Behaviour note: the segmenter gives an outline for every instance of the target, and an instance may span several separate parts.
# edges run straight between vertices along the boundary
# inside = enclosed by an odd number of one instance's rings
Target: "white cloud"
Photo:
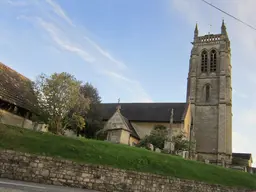
[[[112,71],[105,71],[102,73],[104,73],[110,77],[114,79],[122,86],[122,85],[124,81],[128,83],[129,86],[125,86],[123,87],[131,93],[132,93],[133,97],[133,101],[140,102],[152,102],[152,100],[149,95],[145,92],[141,85],[138,81],[128,78],[120,73],[116,73]]]
[[[245,147],[246,148],[245,146],[247,146],[247,147],[250,146],[250,141],[248,141],[248,139],[243,135],[235,131],[233,131],[233,140],[238,141],[240,142],[238,143],[239,142],[234,142],[233,147],[233,151],[236,152],[242,152],[240,151],[247,152],[251,152],[249,151],[244,151]]]
[[[83,49],[79,47],[79,46],[69,42],[67,38],[64,37],[66,36],[61,35],[61,33],[59,29],[51,23],[48,23],[43,20],[44,19],[38,18],[38,21],[39,23],[43,28],[45,30],[49,33],[54,42],[62,48],[67,51],[72,52],[78,55],[87,62],[92,63],[96,60],[88,53]]]
[[[129,83],[133,83],[135,82],[126,77],[118,73],[116,73],[112,71],[104,71],[105,74],[109,76],[120,80],[125,81]]]
[[[210,24],[204,20],[200,19],[201,18],[203,17],[200,10],[198,3],[196,3],[190,0],[172,0],[170,1],[173,8],[182,13],[181,17],[185,17],[189,23],[191,23],[194,27],[197,22],[199,27],[199,32],[200,34],[207,33],[209,29],[208,25]]]
[[[97,72],[105,76],[104,78],[113,79],[120,84],[122,84],[120,92],[124,92],[123,94],[129,95],[129,97],[135,99],[135,101],[151,101],[150,97],[143,88],[140,83],[133,79],[131,72],[126,64],[122,62],[117,59],[104,48],[101,46],[91,38],[89,36],[86,29],[84,30],[85,26],[81,26],[75,25],[75,23],[61,7],[56,1],[52,0],[45,0],[37,1],[31,0],[27,0],[23,2],[29,2],[30,7],[30,12],[22,12],[17,18],[21,20],[25,20],[34,24],[45,37],[45,32],[52,41],[53,45],[60,51],[66,51],[74,54],[80,57],[85,63],[85,65],[88,64]],[[120,75],[120,74],[125,72],[126,76]],[[109,85],[113,89],[114,85]],[[107,68],[107,72],[105,72]]]
[[[255,108],[249,109],[249,108],[245,110],[241,110],[241,112],[240,116],[237,116],[237,120],[238,118],[240,122],[235,122],[240,126],[242,127],[240,128],[245,128],[245,130],[244,131],[252,129],[252,131],[256,128],[254,128],[256,124],[256,110]]]
[[[114,63],[118,66],[123,69],[127,68],[127,67],[124,63],[117,60],[111,55],[97,44],[88,37],[83,37],[92,45],[104,56]]]
[[[62,8],[55,2],[52,0],[45,0],[52,8],[55,13],[62,18],[68,23],[72,26],[75,26],[72,21],[66,14]]]
[[[250,137],[252,138],[248,138],[247,134],[243,134],[239,132],[235,131],[233,131],[233,148],[233,152],[241,153],[252,153],[252,155],[253,159],[253,165],[255,166],[256,157],[256,153],[253,153],[252,152],[251,148],[255,146],[254,144],[252,147],[252,143],[251,141],[254,139],[254,136]]]
[[[234,96],[236,96],[240,98],[247,99],[248,97],[248,95],[240,91],[236,91],[234,88],[233,91],[232,91]]]

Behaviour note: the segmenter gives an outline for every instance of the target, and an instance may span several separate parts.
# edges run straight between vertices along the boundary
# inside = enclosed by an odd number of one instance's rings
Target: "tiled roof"
[[[245,159],[246,160],[250,160],[251,156],[252,156],[251,153],[232,153],[232,156],[238,158]]]
[[[32,82],[27,78],[10,68],[2,63],[0,63],[0,99],[16,105],[17,106],[28,110],[33,112],[37,111],[35,110],[36,98],[34,94],[33,95],[32,86]]]
[[[140,138],[136,131],[130,122],[127,118],[123,116],[124,119],[131,132],[131,135],[135,138],[140,139]]]
[[[174,109],[174,119],[173,117],[174,122],[182,122],[184,119],[184,115],[186,112],[188,104],[186,103],[120,103],[121,107],[121,111],[122,115],[128,119],[129,121],[152,122],[170,122],[171,110]],[[119,104],[116,103],[105,103],[101,104],[102,108],[102,112],[103,120],[108,120],[115,113],[117,105]]]

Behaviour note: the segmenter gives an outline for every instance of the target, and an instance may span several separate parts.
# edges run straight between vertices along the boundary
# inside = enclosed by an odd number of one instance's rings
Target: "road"
[[[17,181],[12,180],[0,179],[0,192],[97,192],[95,191],[87,190],[83,189],[79,189],[63,187],[48,185],[46,185],[34,183],[25,182]]]

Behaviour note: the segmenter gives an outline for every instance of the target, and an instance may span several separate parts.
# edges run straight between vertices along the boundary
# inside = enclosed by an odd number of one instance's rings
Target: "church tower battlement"
[[[196,143],[196,151],[198,155],[198,158],[204,159],[208,159],[210,162],[219,164],[224,162],[229,164],[231,162],[232,150],[232,101],[231,62],[231,55],[230,42],[224,21],[223,20],[220,34],[210,34],[199,37],[198,26],[195,26],[193,46],[191,53],[189,65],[189,70],[187,82],[187,102],[191,102],[191,108],[192,112]]]

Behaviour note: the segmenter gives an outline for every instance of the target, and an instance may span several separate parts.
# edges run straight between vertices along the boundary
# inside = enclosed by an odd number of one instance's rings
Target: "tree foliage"
[[[101,113],[101,108],[100,104],[101,102],[101,98],[97,89],[90,83],[86,83],[80,87],[80,92],[84,97],[89,99],[90,101],[90,105],[86,115],[84,114],[80,114],[85,118],[86,124],[85,128],[83,132],[84,136],[88,138],[95,138],[98,131],[103,128],[103,125]]]
[[[141,147],[148,147],[148,144],[150,144],[154,145],[155,148],[163,149],[164,147],[164,145],[168,138],[168,132],[166,127],[162,125],[156,125],[151,132],[150,135],[145,136],[139,143],[138,146]],[[172,141],[174,144],[174,153],[176,154],[182,151],[188,151],[190,146],[191,149],[193,147],[193,143],[186,139],[186,137],[184,133],[182,131],[180,134],[172,137]]]
[[[145,136],[139,143],[138,146],[141,147],[148,147],[148,144],[152,144],[155,148],[163,149],[164,148],[164,144],[167,139],[168,132],[166,127],[162,125],[156,125],[151,132],[150,135]]]
[[[73,114],[67,116],[64,120],[65,128],[73,131],[77,134],[78,137],[80,132],[80,131],[84,129],[86,124],[85,121],[84,117],[83,117],[80,115],[74,112]]]
[[[92,84],[87,82],[88,83],[86,83],[80,87],[80,90],[82,94],[85,98],[90,98],[91,103],[90,104],[90,105],[97,104],[101,103],[101,96],[100,98],[99,93],[97,89],[98,88],[95,88]],[[92,108],[90,108],[90,111],[92,111]]]
[[[189,149],[189,145],[193,145],[191,144],[193,143],[188,140],[187,139],[184,133],[183,132],[177,135],[178,136],[174,136],[173,135],[172,140],[174,143],[174,151],[176,154],[183,151],[188,151]],[[191,148],[193,147],[191,146],[190,146]]]
[[[71,110],[75,108],[80,111],[87,111],[89,108],[89,100],[83,96],[80,92],[80,88],[81,82],[77,80],[71,75],[67,73],[63,72],[64,73],[55,73],[48,77],[44,74],[38,76],[34,84],[34,90],[37,97],[39,107],[41,112],[41,116],[43,116],[44,121],[49,124],[49,127],[51,131],[57,134],[61,134],[65,126],[66,122],[64,121],[70,113]]]

